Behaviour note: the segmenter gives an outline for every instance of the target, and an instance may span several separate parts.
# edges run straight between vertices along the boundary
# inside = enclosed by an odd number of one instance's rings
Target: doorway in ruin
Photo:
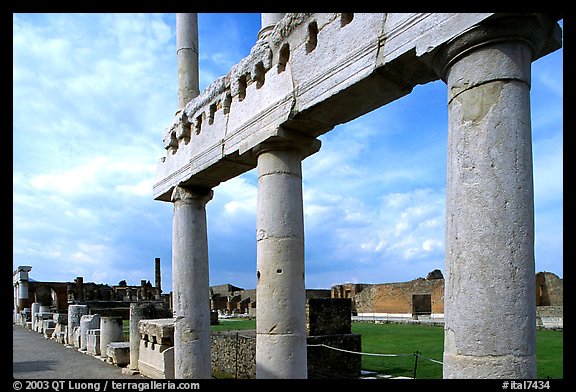
[[[413,294],[412,297],[412,316],[431,315],[431,309],[432,311],[431,302],[431,294]]]

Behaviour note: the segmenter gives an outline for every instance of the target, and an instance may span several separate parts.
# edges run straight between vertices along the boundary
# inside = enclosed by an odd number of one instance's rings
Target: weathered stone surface
[[[308,346],[307,351],[308,373],[308,378],[312,379],[323,378],[356,378],[360,376],[361,364],[362,355],[356,354],[362,352],[361,345],[361,335],[348,333],[346,334],[334,334],[314,336],[307,336],[307,342]],[[339,350],[345,350],[355,352],[355,353],[344,352]]]
[[[278,129],[286,127],[315,138],[331,129],[336,125],[348,121],[409,93],[414,86],[439,78],[429,63],[436,49],[465,30],[490,17],[487,13],[463,14],[454,13],[372,14],[355,13],[350,21],[340,14],[323,13],[319,14],[287,14],[266,38],[258,41],[251,53],[223,77],[218,79],[187,104],[185,110],[179,113],[165,135],[165,145],[170,153],[159,162],[154,190],[155,199],[169,200],[171,189],[179,183],[183,183],[210,188],[256,166],[256,157],[249,152],[258,144],[277,135]],[[180,131],[189,126],[189,131]]]
[[[254,330],[243,331],[211,332],[211,364],[213,374],[217,376],[223,374],[243,379],[252,379],[256,378],[256,334]]]
[[[80,320],[80,350],[84,351],[87,350],[87,335],[89,330],[94,329],[100,329],[100,317],[99,313],[94,315],[83,315]]]
[[[100,330],[98,329],[92,329],[87,331],[87,353],[91,354],[95,356],[99,356],[101,352],[100,349],[101,345],[100,344]]]
[[[123,367],[130,363],[130,342],[112,342],[107,345],[107,354],[109,362],[118,366]]]
[[[73,334],[76,328],[80,326],[80,320],[82,316],[88,314],[88,305],[69,305],[68,310],[68,324],[67,322],[68,330],[68,344],[73,345],[74,340],[73,338]]]
[[[441,75],[448,85],[449,128],[446,203],[446,261],[444,378],[536,378],[535,350],[536,308],[535,300],[533,191],[530,113],[530,69],[532,60],[539,57],[553,35],[554,23],[546,18],[528,14],[494,19],[467,32],[444,48],[438,55],[437,64],[442,63]]]
[[[130,334],[129,338],[130,344],[130,368],[134,370],[138,369],[138,360],[141,335],[139,328],[139,321],[147,319],[155,319],[169,316],[170,312],[167,306],[164,302],[153,301],[147,302],[130,303]],[[157,282],[159,282],[159,278],[156,278]]]
[[[141,339],[156,344],[167,345],[171,346],[174,345],[174,318],[166,318],[164,319],[147,319],[139,321],[139,330],[141,335]]]
[[[107,357],[107,347],[109,343],[116,342],[123,342],[123,321],[122,317],[101,317],[100,322],[100,355],[103,357]]]
[[[306,304],[306,331],[307,335],[320,335],[347,334],[351,334],[351,299],[347,298],[309,298]]]

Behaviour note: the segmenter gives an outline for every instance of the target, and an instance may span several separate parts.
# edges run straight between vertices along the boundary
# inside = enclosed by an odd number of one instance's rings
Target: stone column
[[[123,342],[123,321],[122,317],[100,317],[100,356],[103,358],[107,358],[107,344],[114,342]]]
[[[155,297],[155,299],[160,300],[161,298],[161,291],[162,293],[161,286],[161,267],[160,258],[155,258],[155,287],[157,291],[157,293]]]
[[[68,345],[74,346],[73,339],[74,329],[80,326],[80,321],[82,316],[88,314],[88,305],[68,305],[68,324],[67,337]]]
[[[177,53],[178,75],[178,110],[183,109],[190,100],[199,95],[198,48],[198,18],[197,13],[176,13],[176,41]]]
[[[257,280],[256,298],[257,305],[256,378],[307,378],[307,368],[305,314],[304,247],[303,205],[302,192],[301,152],[293,144],[281,142],[265,143],[257,148],[258,191],[257,206]]]
[[[31,306],[31,314],[32,330],[36,331],[37,322],[38,324],[38,315],[37,315],[40,311],[40,309],[41,303],[37,302],[33,302]]]
[[[446,204],[445,305],[444,378],[536,378],[535,345],[536,316],[535,299],[533,187],[530,112],[530,62],[539,56],[544,38],[549,37],[552,24],[536,17],[516,17],[493,20],[470,30],[448,44],[436,57],[436,68],[448,87],[449,122]]]
[[[17,288],[15,306],[18,312],[30,306],[29,301],[28,283],[29,279],[29,273],[33,267],[29,266],[19,266],[14,273],[13,283],[15,284]]]
[[[261,28],[258,34],[258,39],[262,39],[269,35],[274,28],[277,23],[284,17],[285,13],[261,13]]]
[[[156,307],[154,303],[148,302],[130,303],[130,336],[129,340],[130,344],[130,362],[128,366],[130,370],[138,370],[138,365],[139,351],[141,336],[138,325],[140,320],[157,318],[158,314]],[[160,315],[164,317],[164,314]]]
[[[175,318],[174,329],[175,348],[174,349],[175,377],[180,379],[197,378],[211,378],[211,356],[209,290],[207,229],[205,205],[212,197],[213,193],[211,189],[179,187],[174,188],[172,195],[172,200],[174,207],[172,242],[173,309]]]
[[[85,315],[81,316],[80,323],[80,351],[87,351],[87,338],[88,330],[92,329],[96,329],[100,328],[100,324],[101,318],[99,314],[92,315]]]

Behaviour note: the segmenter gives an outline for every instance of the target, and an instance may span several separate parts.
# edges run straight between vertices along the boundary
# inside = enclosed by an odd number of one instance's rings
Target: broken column
[[[68,305],[68,328],[67,333],[68,337],[67,341],[68,345],[74,345],[74,335],[75,329],[80,328],[80,321],[82,316],[88,314],[88,305]]]
[[[307,378],[305,293],[304,276],[304,235],[301,162],[302,156],[296,145],[287,140],[261,144],[257,149],[258,190],[257,207],[257,281],[256,378]]]
[[[448,44],[435,58],[440,75],[448,86],[449,128],[446,203],[446,249],[444,378],[536,378],[535,345],[535,303],[533,190],[530,112],[530,63],[541,54],[542,45],[552,34],[553,21],[529,15],[497,18],[473,28]]]
[[[206,217],[205,205],[212,198],[213,192],[209,189],[178,187],[173,190],[172,199],[174,206],[174,211],[172,241],[172,258],[174,328],[175,349],[174,353],[175,373],[175,378],[211,378],[210,341],[209,277],[208,272],[208,251]]]
[[[87,351],[87,339],[88,331],[92,329],[100,329],[100,318],[101,318],[99,314],[92,315],[83,315],[80,320],[80,351]]]
[[[114,342],[123,342],[123,322],[122,317],[101,317],[100,322],[100,357],[106,358],[108,353],[107,348],[107,344]]]
[[[164,307],[164,304],[160,303],[146,302],[130,303],[130,335],[129,339],[130,345],[130,358],[129,369],[134,370],[138,370],[139,351],[141,335],[139,329],[139,321],[147,319],[153,319],[161,317],[168,317],[169,313],[168,309]]]
[[[38,318],[37,314],[38,314],[40,310],[41,303],[37,302],[35,302],[31,304],[31,320],[32,324],[31,324],[33,332],[34,330],[35,332],[37,328]]]

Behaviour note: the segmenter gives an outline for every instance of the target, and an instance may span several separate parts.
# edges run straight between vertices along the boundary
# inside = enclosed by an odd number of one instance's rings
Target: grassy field
[[[442,362],[444,332],[443,327],[420,324],[379,324],[359,322],[353,322],[352,327],[352,333],[362,334],[362,351],[370,353],[399,354],[412,354],[410,356],[388,357],[362,356],[362,369],[375,371],[379,373],[401,376],[414,377],[415,358],[413,354],[418,351],[422,357],[417,358],[416,377],[420,379],[442,379],[442,365],[422,358],[425,357]],[[537,353],[537,378],[544,378],[549,377],[555,379],[563,378],[563,331],[537,331],[536,349]],[[256,320],[225,319],[220,321],[220,325],[210,327],[214,331],[237,329],[256,329]]]
[[[442,362],[444,331],[442,326],[432,326],[420,324],[388,324],[352,323],[352,332],[362,334],[362,351],[374,353],[409,354],[418,351],[420,355]],[[536,349],[537,353],[537,378],[543,378],[549,377],[555,379],[563,378],[563,331],[537,331]],[[385,357],[363,356],[362,361],[362,369],[376,371],[380,373],[413,377],[414,371],[415,356],[397,357]],[[442,365],[424,359],[420,357],[417,364],[416,378],[437,379],[442,378]]]

